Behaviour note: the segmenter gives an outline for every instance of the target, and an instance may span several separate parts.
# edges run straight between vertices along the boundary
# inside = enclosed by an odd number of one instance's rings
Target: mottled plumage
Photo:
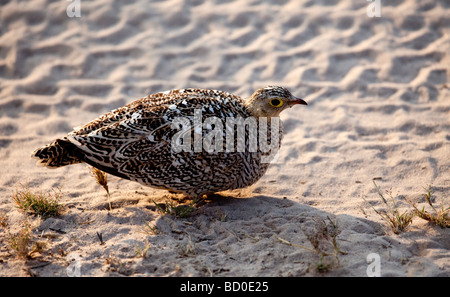
[[[258,90],[246,100],[232,94],[220,91],[203,89],[185,89],[168,91],[150,95],[107,113],[85,125],[75,129],[67,135],[33,152],[32,156],[39,159],[38,164],[50,168],[85,162],[108,173],[146,185],[198,197],[204,194],[245,187],[255,183],[265,172],[270,162],[261,160],[265,156],[269,156],[272,152],[259,149],[252,151],[248,149],[251,141],[250,128],[246,126],[245,150],[237,150],[239,143],[237,129],[237,125],[230,130],[225,123],[226,119],[268,118],[267,142],[270,143],[272,133],[278,133],[278,147],[281,142],[282,132],[281,124],[278,131],[271,131],[271,118],[277,118],[282,110],[295,104],[307,104],[301,99],[295,98],[289,91],[281,87],[267,87]],[[190,139],[193,149],[186,151],[175,151],[173,146],[174,137],[181,134],[186,138],[179,142],[186,145]],[[210,137],[217,150],[209,151],[194,149],[196,141]],[[191,123],[190,129],[184,131],[174,123],[180,117]],[[233,150],[225,143],[227,129],[234,134],[231,144]],[[216,137],[223,136],[223,144],[210,135],[212,130],[219,131]],[[196,125],[195,121],[201,114],[201,125]],[[216,130],[223,123],[223,132]],[[208,123],[208,118],[217,120]]]

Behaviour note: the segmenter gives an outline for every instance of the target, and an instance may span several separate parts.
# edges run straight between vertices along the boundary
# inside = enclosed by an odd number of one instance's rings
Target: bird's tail
[[[31,156],[33,158],[38,159],[37,165],[46,167],[51,168],[56,168],[68,165],[75,164],[84,162],[79,158],[78,149],[64,137],[61,139],[57,139],[53,142],[34,151]]]

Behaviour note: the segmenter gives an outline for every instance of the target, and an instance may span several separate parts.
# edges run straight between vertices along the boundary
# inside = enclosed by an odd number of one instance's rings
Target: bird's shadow
[[[327,271],[328,275],[358,275],[365,276],[367,266],[366,257],[371,253],[379,253],[383,259],[391,258],[391,251],[401,250],[407,254],[414,255],[414,246],[409,248],[388,231],[385,225],[366,218],[345,214],[334,214],[303,203],[295,198],[283,198],[260,194],[256,194],[244,197],[238,194],[225,192],[206,196],[204,205],[195,207],[194,211],[183,217],[170,213],[161,213],[152,201],[157,195],[149,197],[143,194],[130,198],[122,197],[113,202],[113,211],[99,217],[93,223],[94,227],[106,223],[132,230],[142,229],[146,226],[152,226],[152,233],[148,232],[145,241],[152,246],[151,257],[153,261],[140,261],[135,267],[137,271],[149,271],[157,265],[169,270],[183,262],[183,269],[189,270],[192,275],[205,275],[205,271],[218,276],[237,276],[250,270],[255,275],[275,276],[279,275],[294,276],[318,274],[310,267],[315,267],[321,260],[310,236],[320,241],[329,238],[335,233],[339,248],[338,263],[333,257],[329,258],[333,266]],[[136,236],[134,232],[117,234],[102,228],[104,245],[113,251],[118,240],[124,244],[127,238],[135,240]],[[48,221],[40,229],[58,228],[70,235],[74,227],[69,221],[83,214],[62,215],[57,221]],[[168,194],[165,199],[173,199],[184,205],[191,204],[190,200],[184,197]],[[80,242],[81,245],[96,241],[98,234],[91,232],[89,237],[83,238],[90,242]],[[196,264],[200,260],[207,264],[207,269]],[[392,263],[392,269],[398,270],[397,263]],[[415,237],[425,236],[420,231]],[[89,213],[98,212],[96,208]],[[107,201],[103,207],[107,210]]]

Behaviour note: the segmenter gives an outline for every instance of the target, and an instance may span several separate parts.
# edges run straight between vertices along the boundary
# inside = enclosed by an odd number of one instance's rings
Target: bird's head
[[[277,86],[269,86],[264,88],[261,88],[256,91],[247,99],[246,104],[247,108],[253,116],[260,117],[276,117],[285,109],[299,104],[304,105],[308,105],[303,99],[297,98],[290,93],[286,88]]]

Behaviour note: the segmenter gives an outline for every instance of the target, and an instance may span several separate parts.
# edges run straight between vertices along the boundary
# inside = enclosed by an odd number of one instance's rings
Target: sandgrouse
[[[227,92],[205,89],[179,89],[149,95],[103,115],[81,127],[76,128],[65,136],[33,152],[32,157],[39,159],[38,165],[53,168],[84,162],[110,174],[149,186],[200,198],[205,194],[246,187],[253,184],[263,176],[281,144],[282,126],[278,115],[285,109],[299,104],[308,105],[305,101],[295,97],[285,88],[277,86],[269,86],[257,90],[247,100]]]

